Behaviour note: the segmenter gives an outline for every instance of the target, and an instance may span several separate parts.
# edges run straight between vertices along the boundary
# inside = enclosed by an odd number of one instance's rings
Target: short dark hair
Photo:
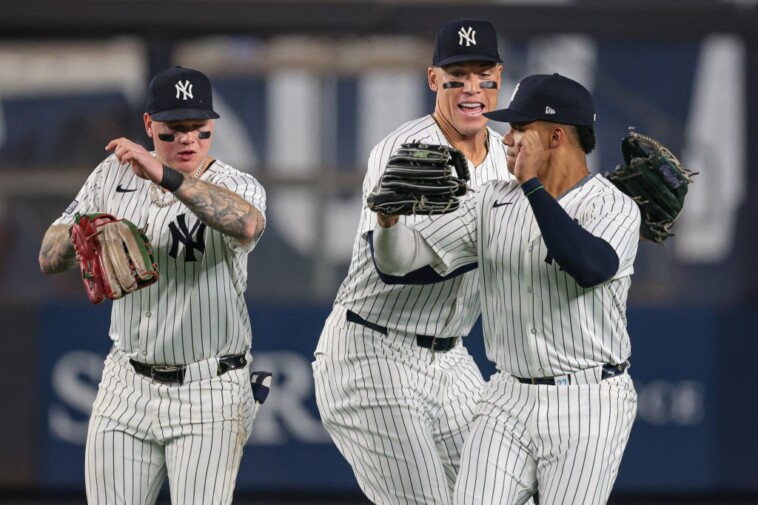
[[[590,154],[596,146],[596,138],[594,128],[593,126],[581,125],[572,125],[572,128],[578,140],[580,146],[585,153],[586,154]]]

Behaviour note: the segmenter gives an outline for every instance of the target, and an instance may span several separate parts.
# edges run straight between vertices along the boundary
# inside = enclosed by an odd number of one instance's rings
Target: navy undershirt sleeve
[[[580,226],[578,222],[571,218],[560,205],[544,188],[537,177],[522,183],[522,188],[530,203],[549,254],[563,270],[573,277],[582,288],[589,288],[602,283],[613,277],[619,268],[619,258],[612,246],[604,240],[593,235]]]
[[[398,284],[411,285],[422,285],[431,284],[447,280],[478,268],[478,263],[475,262],[470,264],[464,265],[444,276],[437,273],[432,266],[425,266],[401,276],[395,276],[383,273],[376,265],[373,240],[373,233],[371,230],[368,234],[368,241],[375,270],[382,281],[386,284],[394,285]]]

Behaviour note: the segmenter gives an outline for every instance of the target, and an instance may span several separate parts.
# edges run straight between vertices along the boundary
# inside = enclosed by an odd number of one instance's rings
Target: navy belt
[[[459,337],[442,338],[416,334],[416,342],[418,346],[439,352],[445,352],[450,350],[457,344]],[[367,327],[384,335],[388,335],[388,331],[386,327],[370,322],[364,319],[356,313],[347,309],[346,319],[347,321]]]
[[[606,364],[602,365],[601,376],[601,381],[624,373],[630,365],[628,361],[620,364]],[[556,385],[556,377],[527,378],[513,377],[523,384],[542,385]],[[562,377],[568,378],[569,385],[571,382],[571,374]]]
[[[130,359],[129,362],[137,373],[163,383],[183,384],[187,365],[149,365]],[[222,375],[228,371],[244,367],[247,363],[245,354],[239,354],[220,357],[218,361],[218,366],[217,375]]]

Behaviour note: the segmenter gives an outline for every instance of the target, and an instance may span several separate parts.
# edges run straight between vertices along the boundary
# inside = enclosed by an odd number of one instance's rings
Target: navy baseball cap
[[[502,63],[499,53],[496,31],[491,23],[485,21],[472,19],[459,19],[441,26],[437,34],[433,57],[433,66],[440,67],[452,64],[473,61],[480,61],[498,63]]]
[[[176,121],[192,119],[215,119],[220,117],[213,109],[212,90],[210,80],[202,72],[192,69],[177,66],[163,71],[154,76],[149,85],[146,111],[154,121]]]
[[[527,123],[539,120],[562,124],[575,125],[593,126],[595,122],[595,111],[593,99],[589,91],[579,83],[569,78],[556,73],[551,75],[545,74],[538,74],[529,76],[521,80],[514,91],[508,108],[484,113],[485,117],[496,121],[514,123]]]

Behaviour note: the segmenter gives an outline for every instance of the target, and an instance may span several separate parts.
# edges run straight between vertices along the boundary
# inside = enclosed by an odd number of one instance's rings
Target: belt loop
[[[364,319],[356,313],[348,309],[346,313],[346,320],[353,323],[358,324],[378,332],[384,335],[388,335],[388,331],[386,327],[370,322]]]
[[[247,360],[245,354],[238,354],[240,355],[223,356],[218,359],[217,376],[221,375],[232,369],[242,368],[247,364]]]
[[[220,358],[218,359],[217,370],[217,376],[219,376],[223,374],[228,371],[229,367],[227,363],[226,363]]]

